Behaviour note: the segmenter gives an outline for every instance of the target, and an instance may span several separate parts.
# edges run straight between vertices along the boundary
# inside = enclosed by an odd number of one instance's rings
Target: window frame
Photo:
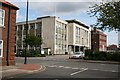
[[[0,40],[1,41],[2,41],[1,45],[2,45],[1,49],[0,47],[1,50],[0,57],[3,57],[3,45],[3,40]]]
[[[0,11],[4,12],[2,14],[2,18],[0,15],[0,17],[2,20],[2,24],[0,24],[0,27],[4,27],[4,24],[5,20],[4,22],[5,18],[5,10],[1,9],[0,10]]]

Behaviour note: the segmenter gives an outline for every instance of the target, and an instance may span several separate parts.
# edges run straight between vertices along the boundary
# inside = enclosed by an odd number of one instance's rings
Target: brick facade
[[[111,46],[110,44],[107,48],[107,50],[117,50],[117,45],[112,44]]]
[[[91,49],[94,51],[106,51],[107,47],[107,35],[100,31],[95,28],[93,28],[95,29],[91,31]]]
[[[4,27],[0,27],[1,31],[2,29],[2,33],[3,47],[3,52],[2,63],[3,67],[5,65],[7,65],[7,61],[8,61],[8,65],[14,65],[15,63],[15,55],[14,57],[15,53],[14,51],[15,41],[16,29],[15,25],[16,27],[16,10],[17,10],[19,9],[10,3],[3,0],[0,1],[2,3],[2,7],[1,5],[0,9],[5,10],[5,16],[4,23]],[[8,54],[8,59],[7,56],[7,52]]]

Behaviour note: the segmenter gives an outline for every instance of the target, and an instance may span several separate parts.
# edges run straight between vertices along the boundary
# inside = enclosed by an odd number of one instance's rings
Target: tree
[[[38,47],[39,46],[41,48],[40,46],[41,46],[42,43],[42,38],[41,37],[35,36],[34,34],[28,34],[27,38],[24,39],[24,43],[26,43],[32,47]],[[41,50],[41,49],[40,50]]]
[[[42,38],[37,36],[36,36],[34,44],[36,47],[40,47],[40,55],[41,53],[41,45],[43,42],[42,43]]]
[[[103,3],[103,2],[100,4],[95,4],[92,8],[91,6],[89,12],[88,10],[89,13],[87,14],[92,14],[91,17],[96,17],[97,19],[97,23],[92,25],[92,26],[96,26],[100,29],[103,30],[107,30],[108,29],[110,31],[115,30],[116,31],[120,31],[120,1],[115,1],[117,2],[114,1],[110,1],[112,2],[107,2]]]
[[[24,43],[25,43],[31,46],[32,48],[35,44],[36,36],[32,35],[34,34],[29,34],[28,33],[27,38],[24,39]]]

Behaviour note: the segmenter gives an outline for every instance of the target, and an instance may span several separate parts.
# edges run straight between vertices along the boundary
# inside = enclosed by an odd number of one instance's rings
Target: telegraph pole
[[[26,27],[25,25],[26,29],[26,39],[28,35],[28,11],[29,1],[27,0],[27,4],[26,15]],[[24,64],[27,64],[27,51],[28,45],[29,44],[25,43],[26,44],[25,49],[25,59]]]

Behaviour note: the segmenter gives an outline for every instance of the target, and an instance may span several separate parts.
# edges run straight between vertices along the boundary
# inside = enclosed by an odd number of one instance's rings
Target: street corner
[[[41,72],[45,70],[47,68],[45,66],[38,64],[20,64],[22,65],[13,66],[16,68],[12,68],[6,67],[6,69],[2,71],[2,79],[5,80],[3,79],[7,80],[7,79],[19,76],[30,74],[37,72]]]
[[[25,72],[30,73],[40,71],[40,72],[45,70],[47,68],[45,66],[38,64],[22,64],[24,65],[19,65],[18,69],[20,70],[27,71]]]

